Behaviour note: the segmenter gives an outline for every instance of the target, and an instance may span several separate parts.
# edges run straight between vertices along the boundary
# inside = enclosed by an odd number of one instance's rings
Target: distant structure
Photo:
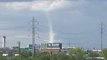
[[[6,48],[6,36],[3,36],[3,48]]]
[[[32,23],[32,57],[36,56],[35,55],[35,18],[33,16]]]
[[[18,45],[18,52],[20,55],[21,51],[20,48],[21,42],[19,40]]]

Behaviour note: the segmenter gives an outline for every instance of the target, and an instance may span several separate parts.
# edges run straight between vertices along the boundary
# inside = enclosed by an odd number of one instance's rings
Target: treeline
[[[84,51],[83,49],[79,48],[71,48],[68,52],[64,53],[65,52],[59,52],[58,54],[50,53],[41,53],[37,54],[33,57],[32,58],[31,53],[21,53],[21,55],[16,57],[14,56],[8,56],[6,57],[0,56],[0,60],[87,60],[88,58],[92,58],[89,60],[93,60],[93,58],[97,57],[101,57],[105,58],[100,60],[106,60],[107,58],[107,49],[106,48],[99,52],[97,51],[90,51],[92,50]]]

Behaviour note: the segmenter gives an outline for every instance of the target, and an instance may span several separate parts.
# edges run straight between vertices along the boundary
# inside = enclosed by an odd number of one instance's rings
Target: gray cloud
[[[0,2],[28,2],[33,1],[35,0],[0,0]]]

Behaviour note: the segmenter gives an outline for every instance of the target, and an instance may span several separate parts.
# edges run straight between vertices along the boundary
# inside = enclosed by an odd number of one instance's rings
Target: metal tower
[[[32,57],[36,56],[35,55],[35,18],[33,16],[32,23]]]

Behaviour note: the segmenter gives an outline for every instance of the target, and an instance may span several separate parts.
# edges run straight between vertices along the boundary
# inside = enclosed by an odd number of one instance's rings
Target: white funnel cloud
[[[49,31],[50,29],[49,35],[50,39],[49,40],[50,43],[54,43],[54,34],[52,26],[52,24],[53,23],[49,22],[50,23],[49,26]]]
[[[55,35],[53,31],[52,22],[50,17],[49,12],[46,12],[46,16],[48,21],[49,29],[49,43],[54,43],[54,35]]]

